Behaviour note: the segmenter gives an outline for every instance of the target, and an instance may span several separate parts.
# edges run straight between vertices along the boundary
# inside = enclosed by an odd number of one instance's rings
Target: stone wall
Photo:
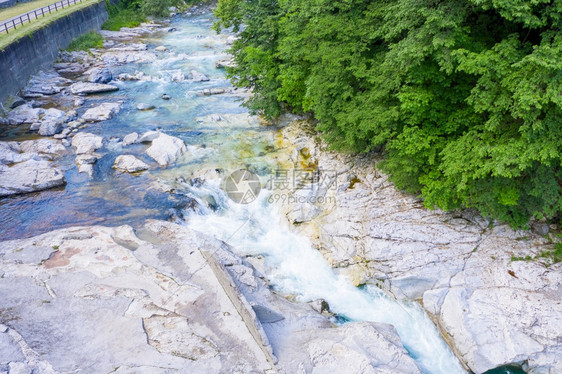
[[[42,69],[48,68],[56,60],[59,50],[67,48],[71,41],[78,36],[87,32],[99,30],[108,17],[104,1],[76,11],[62,18],[56,20],[48,25],[13,43],[0,52],[0,102],[4,102],[9,95],[16,94],[18,90],[25,86],[30,77]]]

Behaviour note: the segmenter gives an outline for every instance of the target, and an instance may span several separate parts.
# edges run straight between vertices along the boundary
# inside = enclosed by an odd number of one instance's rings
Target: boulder
[[[30,79],[29,83],[22,91],[23,97],[30,98],[41,97],[45,95],[53,95],[62,91],[63,87],[73,82],[60,76],[56,71],[53,70],[49,71],[41,71]]]
[[[88,82],[95,83],[100,83],[104,84],[110,82],[113,78],[111,71],[105,68],[97,68],[97,67],[86,71],[88,72],[84,73],[88,75]]]
[[[76,155],[83,154],[92,153],[96,150],[102,147],[103,143],[103,137],[89,133],[82,133],[82,132],[75,135],[72,139],[72,144],[76,149]]]
[[[114,114],[117,114],[120,110],[120,104],[116,103],[102,103],[96,107],[88,109],[82,116],[85,121],[92,122],[104,121],[112,118]]]
[[[178,71],[171,74],[171,81],[174,82],[180,82],[185,81],[185,76],[183,72],[179,71]]]
[[[114,163],[113,168],[125,172],[132,173],[149,169],[151,167],[142,161],[131,155],[121,155],[116,158]]]
[[[65,153],[65,148],[57,141],[50,139],[39,139],[20,142],[0,142],[0,164],[9,165],[33,159],[38,161],[41,160],[47,160],[51,161]]]
[[[205,89],[202,91],[203,95],[209,96],[210,95],[216,95],[223,94],[227,92],[227,89],[223,88],[211,88],[209,89]]]
[[[46,136],[50,136],[54,135],[58,133],[62,130],[62,125],[66,120],[66,114],[64,111],[53,108],[50,108],[45,111],[43,116],[41,120],[41,124],[39,128],[39,135]]]
[[[78,82],[71,85],[70,88],[71,93],[77,95],[81,95],[102,93],[116,91],[119,89],[117,86],[106,84],[96,83]]]
[[[196,82],[203,82],[211,80],[206,76],[206,75],[195,70],[191,70],[190,75],[192,80]]]
[[[161,133],[157,138],[153,140],[151,146],[146,150],[146,154],[156,161],[161,166],[166,166],[176,161],[180,155],[182,155],[186,150],[185,142],[178,138]]]
[[[33,108],[30,104],[26,104],[17,107],[9,112],[7,118],[9,125],[18,125],[22,124],[29,123],[29,124],[39,122],[41,115],[46,111],[41,108]]]
[[[154,49],[159,52],[164,52],[168,50],[167,47],[163,46],[159,46]]]
[[[145,103],[141,103],[137,105],[137,110],[142,111],[147,111],[152,110],[156,107],[154,105]]]
[[[160,136],[161,133],[158,131],[148,131],[138,138],[137,142],[140,143],[151,142]]]
[[[50,162],[42,160],[38,161],[31,159],[26,161],[8,166],[0,164],[0,196],[7,196],[17,194],[27,193],[39,191],[65,185],[66,181],[63,173],[58,169],[54,168]]]
[[[139,137],[138,133],[134,132],[127,135],[123,138],[122,143],[123,146],[127,146],[133,144],[138,143]]]

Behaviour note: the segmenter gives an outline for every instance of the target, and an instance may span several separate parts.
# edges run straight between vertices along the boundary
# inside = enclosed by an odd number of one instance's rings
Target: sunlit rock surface
[[[398,191],[376,165],[377,159],[373,156],[348,156],[331,152],[311,134],[309,125],[303,122],[295,122],[280,132],[278,142],[280,147],[290,147],[290,156],[281,160],[285,168],[320,171],[304,188],[285,192],[296,199],[278,203],[290,221],[298,225],[299,232],[307,234],[330,263],[357,283],[376,283],[399,298],[423,300],[424,307],[436,317],[444,332],[448,334],[458,353],[473,371],[481,373],[504,364],[517,363],[536,373],[562,372],[562,362],[553,358],[562,356],[562,330],[554,326],[562,325],[562,263],[546,266],[544,261],[512,261],[512,256],[533,256],[554,247],[548,239],[527,231],[516,231],[503,224],[493,224],[471,211],[445,213],[439,210],[429,210],[414,196]]]

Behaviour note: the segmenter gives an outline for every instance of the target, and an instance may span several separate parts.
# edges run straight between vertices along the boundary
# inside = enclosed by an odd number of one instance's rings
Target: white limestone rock
[[[0,163],[0,196],[7,196],[17,194],[27,193],[39,191],[65,185],[66,181],[63,173],[58,169],[53,167],[51,162],[43,160],[37,161],[33,159],[7,166]]]
[[[94,134],[81,132],[75,135],[72,139],[72,146],[76,148],[76,155],[82,154],[86,154],[91,153],[98,149],[102,147],[103,143],[103,138],[100,136]]]
[[[96,83],[82,82],[78,82],[71,85],[70,88],[71,93],[77,95],[81,95],[102,93],[116,91],[119,89],[117,86],[106,84]]]
[[[121,155],[116,158],[114,163],[113,168],[125,172],[132,173],[149,169],[150,167],[149,165],[132,155]]]
[[[104,121],[112,118],[115,114],[119,113],[121,107],[119,103],[102,103],[96,107],[88,109],[82,116],[82,119],[89,122],[95,122]]]
[[[161,166],[166,166],[176,161],[186,150],[185,142],[178,138],[161,133],[157,138],[153,140],[151,146],[146,150],[146,154],[156,161]]]

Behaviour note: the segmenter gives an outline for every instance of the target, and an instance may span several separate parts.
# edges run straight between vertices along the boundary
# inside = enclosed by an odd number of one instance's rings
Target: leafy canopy
[[[237,65],[228,72],[235,85],[253,89],[254,95],[247,103],[248,107],[269,117],[277,117],[283,109],[312,113],[318,121],[318,128],[334,148],[359,152],[383,149],[387,157],[382,165],[398,187],[422,195],[427,206],[448,209],[475,207],[485,215],[507,221],[516,226],[524,226],[530,217],[559,219],[562,205],[561,183],[562,119],[562,0],[218,0],[216,29],[231,27],[242,31],[232,50]]]

